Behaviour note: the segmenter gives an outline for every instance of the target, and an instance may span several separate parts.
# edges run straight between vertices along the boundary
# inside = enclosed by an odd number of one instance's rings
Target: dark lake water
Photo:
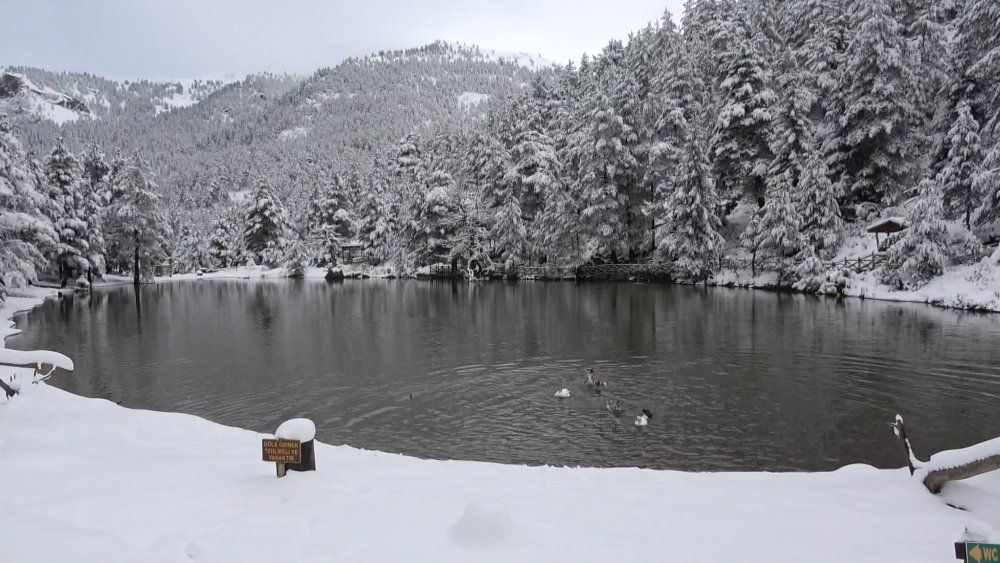
[[[50,302],[16,320],[25,333],[7,340],[10,348],[58,350],[74,358],[78,371],[54,379],[55,385],[83,395],[107,398],[131,407],[192,413],[225,424],[272,432],[283,419],[304,415],[315,420],[321,441],[425,457],[537,464],[652,467],[691,470],[827,470],[858,461],[886,468],[904,465],[900,447],[887,424],[898,411],[906,417],[911,438],[919,456],[1000,436],[1000,315],[969,314],[916,305],[736,290],[636,284],[514,283],[464,283],[368,280],[339,283],[284,281],[182,281],[142,287],[140,308],[130,285]],[[599,396],[583,386],[584,371],[591,366],[610,386]],[[621,399],[626,414],[617,420],[604,409],[607,398]],[[648,427],[634,428],[632,418],[643,407],[655,413]],[[563,386],[572,391],[569,400],[552,397]]]

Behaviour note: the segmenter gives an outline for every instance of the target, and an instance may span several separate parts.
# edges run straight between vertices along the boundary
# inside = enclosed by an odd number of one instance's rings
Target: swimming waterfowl
[[[554,396],[560,398],[566,398],[570,397],[570,392],[568,389],[564,388],[555,393]]]
[[[652,418],[652,414],[649,410],[644,408],[641,412],[636,418],[634,424],[639,427],[643,427],[647,425],[649,420]]]
[[[606,388],[608,383],[602,381],[595,376],[593,368],[591,368],[585,380],[585,385],[590,387],[601,388]]]
[[[620,400],[614,399],[608,399],[606,406],[607,410],[614,416],[616,417],[620,416],[621,412],[621,404]]]

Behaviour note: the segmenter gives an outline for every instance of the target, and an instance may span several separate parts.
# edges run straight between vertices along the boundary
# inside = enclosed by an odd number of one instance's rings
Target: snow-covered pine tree
[[[784,47],[790,55],[794,56],[807,72],[804,77],[807,81],[806,86],[816,94],[814,100],[819,103],[821,110],[826,108],[826,99],[836,87],[836,70],[839,66],[845,42],[845,0],[787,0],[780,8],[781,27],[784,31]]]
[[[499,138],[493,133],[491,128],[476,138],[471,150],[471,180],[477,187],[485,207],[483,225],[487,233],[487,244],[490,263],[485,267],[498,266],[504,273],[527,260],[529,253],[527,226],[523,222],[520,200],[512,185],[508,181],[509,176],[507,172],[512,168],[511,155]]]
[[[936,100],[943,90],[949,90],[956,79],[950,64],[949,38],[952,34],[951,25],[957,7],[955,0],[907,0],[901,3],[905,14],[902,22],[906,27],[905,34],[910,45],[909,53],[916,73],[920,78],[913,93],[917,110],[930,119],[935,113]]]
[[[242,239],[242,232],[234,222],[234,217],[224,215],[213,222],[210,229],[208,244],[208,254],[215,266],[222,268],[237,266],[241,255]]]
[[[180,273],[192,272],[209,267],[214,261],[211,251],[211,239],[208,234],[198,230],[198,226],[188,216],[184,223],[176,230],[177,234],[171,255],[174,271]]]
[[[943,248],[945,243],[946,231],[943,221],[939,187],[934,180],[924,179],[918,187],[920,194],[918,199],[907,215],[908,225],[902,238],[889,248],[882,273],[882,281],[900,288],[912,288],[921,286],[933,277],[942,274],[945,265]]]
[[[363,195],[358,210],[357,237],[364,244],[366,257],[370,263],[381,264],[389,260],[395,251],[400,229],[397,203],[392,203],[386,184],[387,180],[382,177],[380,164],[376,163],[369,180],[370,185]]]
[[[513,133],[513,144],[509,152],[511,163],[502,182],[512,189],[521,206],[522,214],[533,251],[541,251],[540,239],[544,237],[536,223],[537,217],[544,209],[548,195],[556,189],[561,182],[559,165],[553,140],[545,132],[545,125],[538,105],[532,104],[521,108],[516,114]]]
[[[819,257],[831,258],[838,248],[843,238],[843,222],[833,185],[830,181],[825,161],[818,146],[809,152],[800,175],[795,198],[801,217],[801,231],[810,246]]]
[[[85,256],[92,266],[89,272],[99,274],[105,272],[106,252],[103,228],[103,221],[104,209],[110,198],[107,182],[110,171],[110,167],[105,160],[105,156],[96,143],[91,143],[84,154],[83,159],[83,184],[81,188],[81,192],[83,203],[83,216],[87,222],[87,236],[88,250]]]
[[[255,263],[272,267],[280,265],[284,257],[289,233],[287,213],[283,205],[275,196],[269,183],[262,177],[258,177],[255,189],[248,199],[245,209],[245,220],[243,236],[246,250]]]
[[[903,232],[901,239],[889,247],[882,272],[882,281],[901,289],[916,289],[927,283],[931,278],[941,275],[944,271],[946,257],[949,253],[948,233],[943,219],[942,192],[939,184],[935,179],[926,178],[919,184],[916,203],[909,208],[906,217],[907,228]]]
[[[769,142],[773,108],[776,101],[771,70],[760,41],[755,37],[737,34],[731,55],[723,58],[724,66],[720,70],[723,77],[720,86],[722,105],[718,115],[712,140],[712,153],[715,172],[719,181],[718,190],[727,197],[739,197],[742,193],[754,199],[762,195],[766,186],[767,169],[771,161]]]
[[[51,222],[42,210],[48,203],[39,178],[31,172],[27,156],[11,133],[11,129],[4,116],[0,113],[0,304],[5,299],[7,290],[21,287],[37,279],[37,270],[46,265],[45,255],[56,248],[58,236]]]
[[[628,183],[637,164],[627,145],[634,141],[635,134],[611,105],[609,99],[602,95],[590,116],[591,129],[589,142],[582,161],[584,173],[581,184],[581,216],[591,243],[597,248],[600,255],[613,261],[627,256],[626,223],[628,200]]]
[[[839,86],[843,100],[843,113],[839,116],[836,137],[836,155],[829,164],[833,176],[839,179],[838,191],[852,201],[859,202],[892,203],[898,200],[912,178],[916,159],[916,150],[913,129],[917,120],[917,113],[913,103],[915,79],[902,28],[893,10],[891,0],[856,0],[849,3],[848,26],[855,31],[845,53],[845,62],[839,70]]]
[[[800,66],[793,52],[786,52],[781,64],[781,73],[778,79],[780,99],[774,106],[772,116],[770,149],[773,156],[767,174],[769,185],[773,177],[777,182],[789,184],[794,194],[798,190],[798,186],[806,158],[814,139],[813,127],[809,115],[815,100],[815,94],[807,86],[806,73]]]
[[[167,240],[170,233],[168,224],[160,207],[160,200],[155,183],[149,179],[143,165],[137,158],[122,161],[122,169],[116,174],[112,192],[118,195],[105,211],[104,231],[110,247],[118,254],[110,256],[119,266],[132,271],[134,283],[139,284],[143,278],[152,279],[154,266],[166,258]]]
[[[976,213],[976,223],[980,225],[992,223],[1000,219],[1000,142],[996,142],[987,154],[982,166],[973,179],[973,188],[975,192],[981,195],[982,203]]]
[[[669,200],[675,190],[677,177],[676,172],[684,155],[686,132],[691,128],[698,128],[703,121],[703,102],[704,82],[687,50],[687,44],[678,42],[675,48],[669,51],[662,67],[653,80],[653,98],[656,102],[650,104],[652,112],[656,113],[648,158],[646,182],[651,188],[650,202],[646,210],[647,217],[655,218],[663,216],[658,210]],[[656,231],[659,226],[658,221],[651,221],[651,242],[654,249],[656,244]]]
[[[512,190],[506,190],[497,206],[493,208],[492,229],[492,239],[496,248],[495,253],[496,259],[505,273],[515,270],[517,266],[523,263],[524,257],[528,255],[527,229],[522,218],[520,205]]]
[[[411,253],[417,266],[441,263],[448,259],[452,244],[452,240],[456,233],[459,210],[459,201],[456,196],[454,182],[450,174],[440,170],[434,170],[428,178],[428,184],[422,200],[416,208],[413,222],[407,230],[407,242],[411,248]]]
[[[955,118],[948,134],[948,158],[944,167],[940,173],[940,181],[944,199],[945,217],[950,218],[962,218],[967,229],[971,228],[972,214],[979,206],[982,199],[975,189],[974,178],[983,161],[983,157],[978,124],[972,114],[970,106],[963,100],[955,109]]]
[[[313,259],[308,242],[303,239],[295,233],[292,233],[290,240],[287,242],[284,250],[285,254],[281,265],[286,268],[288,277],[295,278],[300,278],[304,276],[307,268],[312,265]]]
[[[700,141],[692,132],[688,138],[679,165],[676,183],[670,198],[664,205],[664,235],[658,246],[662,259],[672,264],[672,269],[676,279],[687,281],[703,281],[717,271],[724,241],[718,231],[722,223],[715,212],[718,200],[710,164]]]
[[[88,223],[84,214],[84,200],[81,187],[81,168],[75,156],[66,148],[62,137],[57,137],[55,145],[45,159],[44,167],[50,198],[53,204],[50,208],[52,221],[59,235],[59,244],[55,253],[56,266],[59,270],[61,280],[86,272],[91,265],[86,257],[89,251],[88,236]]]
[[[954,63],[958,81],[952,86],[953,99],[965,98],[969,100],[973,117],[987,129],[998,125],[996,108],[1000,106],[1000,26],[1000,4],[994,0],[968,0],[963,2],[955,22],[954,37],[955,52]]]
[[[802,220],[798,210],[792,199],[793,188],[792,183],[793,170],[789,169],[783,173],[770,178],[764,206],[756,213],[757,217],[752,221],[753,227],[748,229],[741,238],[741,244],[751,252],[753,257],[752,267],[755,274],[760,259],[769,259],[769,266],[783,276],[789,273],[795,259],[808,243],[801,232]]]
[[[353,235],[353,225],[349,213],[346,208],[348,204],[342,180],[338,174],[330,178],[323,177],[320,184],[317,184],[309,201],[306,214],[306,233],[309,245],[315,247],[314,251],[318,266],[324,267],[336,264],[342,244],[350,240]]]

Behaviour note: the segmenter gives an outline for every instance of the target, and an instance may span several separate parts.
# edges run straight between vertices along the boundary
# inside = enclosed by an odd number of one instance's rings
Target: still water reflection
[[[321,441],[426,457],[484,460],[515,463],[653,467],[693,470],[827,470],[858,461],[884,467],[902,465],[900,450],[886,424],[897,411],[906,415],[912,440],[920,455],[1000,435],[1000,316],[961,313],[914,305],[735,290],[635,284],[505,283],[467,284],[366,280],[332,284],[316,281],[206,281],[169,283],[141,288],[141,310],[130,285],[51,302],[17,319],[25,333],[7,340],[10,347],[55,349],[74,357],[78,371],[54,380],[56,385],[77,393],[122,401],[125,406],[193,413],[221,423],[270,432],[285,418],[305,415],[315,420]],[[602,396],[589,392],[581,383],[589,366],[610,383]],[[637,430],[630,420],[644,406],[655,414],[649,426]],[[626,415],[616,420],[604,409],[607,398],[621,399]],[[553,393],[564,386],[573,392],[570,399],[554,399]]]

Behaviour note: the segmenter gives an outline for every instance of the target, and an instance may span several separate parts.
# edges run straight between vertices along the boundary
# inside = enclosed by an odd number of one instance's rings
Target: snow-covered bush
[[[849,273],[842,270],[827,268],[812,248],[807,246],[799,256],[800,264],[795,268],[794,275],[795,280],[792,285],[793,289],[807,293],[816,293],[828,295],[842,295],[849,284],[850,277]]]

